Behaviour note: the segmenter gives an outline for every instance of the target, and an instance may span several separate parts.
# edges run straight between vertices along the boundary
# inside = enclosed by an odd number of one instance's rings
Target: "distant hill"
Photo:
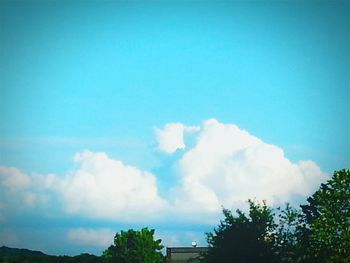
[[[0,263],[17,263],[21,262],[32,263],[102,263],[103,259],[97,256],[85,253],[73,257],[69,256],[55,256],[44,254],[43,252],[26,249],[10,248],[3,245],[0,249]]]
[[[25,249],[11,248],[5,246],[1,246],[3,247],[0,247],[0,258],[10,257],[15,256],[47,256],[47,255],[40,251],[37,251]]]

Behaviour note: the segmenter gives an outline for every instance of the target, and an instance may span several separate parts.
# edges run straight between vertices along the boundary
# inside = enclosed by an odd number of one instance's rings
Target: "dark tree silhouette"
[[[273,251],[272,247],[274,243],[274,233],[276,226],[274,222],[274,217],[271,209],[264,203],[261,205],[249,200],[250,207],[248,216],[240,210],[237,210],[237,216],[233,215],[229,210],[225,209],[223,210],[224,218],[212,233],[207,233],[207,239],[209,246],[209,250],[204,258],[204,262],[209,263],[214,263],[218,262],[223,263],[233,262],[242,263],[250,262],[261,263],[269,263],[278,262],[278,258]]]

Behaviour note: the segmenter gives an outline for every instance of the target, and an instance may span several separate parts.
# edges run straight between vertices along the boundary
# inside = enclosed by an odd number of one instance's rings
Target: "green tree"
[[[114,240],[114,245],[111,245],[108,249],[103,252],[103,257],[107,262],[124,263],[158,263],[163,262],[164,258],[160,250],[164,247],[161,244],[161,240],[154,240],[154,230],[149,230],[148,228],[144,228],[139,231],[136,231],[131,229],[127,231],[122,231],[116,234]]]
[[[276,225],[274,222],[274,215],[272,211],[265,203],[259,204],[249,200],[249,212],[248,216],[240,210],[237,210],[237,216],[233,215],[231,211],[223,209],[224,218],[212,233],[207,233],[207,241],[209,245],[209,251],[204,257],[204,262],[209,263],[223,263],[230,262],[244,263],[248,262],[263,263],[268,263],[279,262],[278,258],[273,251],[273,247],[275,240],[275,234]]]
[[[335,262],[339,263],[350,262],[350,170],[344,169],[334,173],[331,179],[324,184],[321,184],[320,188],[313,195],[307,199],[308,204],[301,206],[304,214],[306,223],[305,230],[307,237],[308,246],[307,251],[310,259],[314,257],[316,262]]]
[[[276,222],[277,226],[275,234],[275,243],[273,248],[275,252],[279,257],[280,261],[284,263],[289,263],[306,262],[306,252],[308,245],[308,232],[302,211],[294,208],[287,203],[284,209],[280,208],[281,207],[277,208]],[[314,261],[309,261],[310,263]]]

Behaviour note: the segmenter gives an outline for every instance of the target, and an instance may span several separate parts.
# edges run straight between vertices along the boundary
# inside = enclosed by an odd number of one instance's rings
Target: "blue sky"
[[[267,198],[273,203],[302,200],[335,170],[350,166],[350,111],[348,105],[350,97],[350,20],[350,5],[348,1],[241,1],[220,2],[212,1],[185,2],[69,1],[0,1],[0,167],[0,204],[1,244],[39,249],[52,253],[100,252],[111,239],[101,237],[129,227],[152,226],[158,230],[166,245],[186,245],[195,238],[205,245],[203,232],[211,230],[219,216],[218,206],[238,207],[249,197]],[[110,215],[102,204],[113,202]],[[129,192],[136,190],[143,198],[135,194],[130,201]],[[296,180],[290,187],[284,185],[287,180]],[[93,194],[79,194],[79,187]],[[250,185],[259,182],[256,189]]]

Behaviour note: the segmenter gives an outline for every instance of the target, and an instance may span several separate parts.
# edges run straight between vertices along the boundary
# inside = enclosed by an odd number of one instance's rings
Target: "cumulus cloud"
[[[96,153],[88,151],[84,151],[75,155],[74,160],[78,164],[78,168],[73,171],[60,181],[59,191],[63,198],[65,209],[68,213],[85,215],[91,217],[135,221],[156,217],[156,213],[161,210],[166,206],[166,202],[158,194],[156,178],[153,174],[140,170],[135,167],[123,164],[121,161],[112,159],[105,153]]]
[[[26,217],[35,214],[50,224],[50,219],[56,215],[60,218],[69,217],[68,222],[74,222],[74,228],[58,230],[64,233],[60,236],[73,247],[78,245],[95,247],[98,252],[112,244],[115,231],[108,228],[75,228],[77,219],[85,218],[85,225],[92,220],[100,225],[107,221],[124,222],[137,225],[141,222],[147,225],[161,223],[160,232],[156,231],[156,238],[161,238],[166,246],[189,246],[194,239],[200,245],[206,245],[204,231],[209,231],[207,225],[216,225],[221,215],[222,206],[230,209],[245,208],[247,199],[267,200],[269,204],[280,204],[286,201],[293,202],[294,195],[309,196],[327,177],[316,163],[310,160],[291,161],[286,157],[282,148],[265,142],[234,124],[222,123],[214,119],[210,119],[203,122],[199,127],[178,123],[170,123],[159,129],[155,129],[159,150],[169,154],[181,149],[178,153],[173,155],[171,166],[162,168],[173,177],[159,177],[162,181],[158,184],[156,174],[126,164],[120,160],[114,159],[103,152],[82,151],[74,154],[74,168],[63,175],[27,173],[14,167],[0,166],[0,226],[0,243],[15,246],[23,246],[23,236],[35,236],[30,246],[37,242],[39,233],[30,228],[27,235],[23,235],[23,228],[13,229],[12,219],[27,221]],[[158,192],[164,193],[163,198]],[[5,229],[9,224],[11,229]]]
[[[34,207],[40,205],[50,206],[51,201],[61,205],[60,210],[68,214],[108,220],[132,222],[150,220],[163,220],[168,217],[186,218],[182,220],[197,220],[211,222],[220,214],[221,207],[236,208],[251,197],[267,201],[271,204],[289,201],[294,195],[309,196],[327,177],[315,162],[308,160],[293,162],[288,159],[280,147],[265,142],[233,124],[226,124],[213,119],[202,122],[200,128],[179,123],[170,123],[155,131],[160,149],[168,153],[185,148],[184,137],[185,133],[193,133],[194,143],[183,151],[176,163],[177,182],[162,191],[168,193],[166,198],[160,197],[156,175],[109,157],[106,153],[86,151],[80,152],[74,156],[75,168],[63,176],[54,175],[26,174],[15,168],[7,167],[0,167],[0,221],[6,220],[6,212],[9,207]],[[72,233],[70,237],[91,233],[80,230]]]
[[[191,212],[198,211],[217,212],[222,205],[228,207],[251,198],[256,198],[260,200],[266,200],[271,203],[288,201],[293,194],[307,196],[327,177],[313,161],[301,161],[295,164],[286,158],[282,149],[276,146],[264,142],[233,124],[224,124],[212,118],[203,123],[195,146],[187,151],[179,161],[180,178],[181,182],[179,186],[173,189],[174,203],[184,211]]]
[[[193,126],[185,126],[184,124],[180,123],[168,123],[161,129],[157,128],[155,129],[157,142],[158,142],[158,149],[166,153],[173,153],[177,150],[180,149],[184,149],[186,146],[184,141],[184,137],[185,133],[193,133],[199,131],[199,127]]]
[[[91,229],[81,228],[75,228],[77,229],[72,229],[68,231],[67,236],[68,240],[76,244],[83,245],[97,246],[105,248],[109,246],[113,243],[114,235],[115,237],[115,232],[112,230],[108,228]]]
[[[158,212],[165,209],[168,203],[158,195],[157,182],[156,178],[152,173],[141,170],[135,167],[126,165],[120,161],[110,158],[107,154],[100,152],[83,151],[74,155],[74,161],[77,168],[71,171],[64,176],[58,176],[53,174],[43,175],[33,173],[28,175],[15,168],[4,167],[0,167],[0,202],[1,206],[0,213],[1,220],[4,220],[3,211],[9,208],[20,209],[42,205],[49,207],[50,202],[60,203],[64,212],[94,218],[106,219],[124,221],[138,221],[146,219],[154,219],[158,217]]]

